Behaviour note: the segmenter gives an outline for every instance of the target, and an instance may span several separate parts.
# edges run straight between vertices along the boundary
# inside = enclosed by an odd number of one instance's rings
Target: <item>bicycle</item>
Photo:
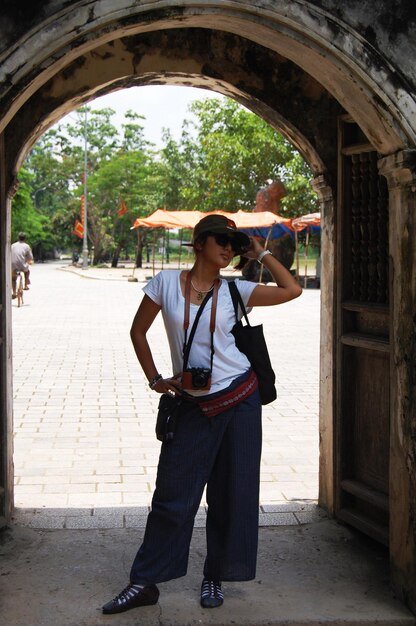
[[[24,304],[22,303],[24,302],[23,297],[24,286],[23,285],[23,276],[21,271],[20,270],[16,270],[15,275],[16,273],[16,288],[17,302],[17,306],[19,307]]]

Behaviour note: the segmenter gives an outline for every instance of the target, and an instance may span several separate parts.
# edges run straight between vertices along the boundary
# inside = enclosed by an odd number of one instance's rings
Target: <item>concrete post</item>
[[[334,418],[333,414],[334,398],[334,381],[333,377],[334,365],[334,327],[335,305],[334,295],[335,269],[335,229],[334,220],[335,216],[333,191],[323,175],[318,175],[311,183],[320,200],[321,223],[321,304],[320,343],[320,404],[319,425],[320,447],[319,472],[319,504],[332,515],[334,511]]]

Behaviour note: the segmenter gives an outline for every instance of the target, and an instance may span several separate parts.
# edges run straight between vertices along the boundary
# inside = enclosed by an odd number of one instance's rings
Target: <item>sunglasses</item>
[[[210,233],[211,236],[214,237],[216,244],[222,247],[226,247],[229,243],[230,244],[232,249],[235,253],[240,251],[240,247],[237,242],[225,234],[220,234]]]

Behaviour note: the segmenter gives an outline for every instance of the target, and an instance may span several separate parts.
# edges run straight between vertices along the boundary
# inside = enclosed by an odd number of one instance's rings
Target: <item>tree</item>
[[[83,153],[80,146],[74,145],[65,129],[58,125],[43,135],[34,146],[26,159],[25,166],[31,174],[31,197],[38,212],[47,217],[54,235],[55,246],[62,249],[73,248],[75,238],[72,233],[75,219],[80,214],[80,185],[82,181]]]
[[[120,142],[113,151],[110,158],[100,162],[98,167],[88,175],[88,190],[89,216],[91,227],[91,237],[94,247],[94,263],[98,262],[111,251],[112,257],[112,265],[116,267],[122,249],[127,247],[132,240],[131,225],[137,217],[148,215],[157,207],[162,198],[160,192],[160,166],[154,159],[150,144],[143,139],[143,127],[136,122],[142,117],[128,111],[127,117],[128,123],[123,126],[123,135]],[[121,200],[127,208],[125,215],[118,216]],[[138,245],[141,250],[143,238],[139,238]]]
[[[34,256],[37,260],[42,260],[48,255],[52,255],[56,242],[53,232],[53,228],[51,223],[47,216],[39,212],[35,207],[31,196],[32,186],[32,174],[24,167],[20,169],[19,178],[19,186],[12,203],[12,222],[11,233],[12,241],[16,241],[18,237],[19,232],[25,232],[28,240],[33,250]]]
[[[221,101],[215,99],[194,102],[189,109],[195,116],[195,121],[185,121],[180,141],[176,144],[168,132],[164,134],[165,146],[162,152],[163,162],[170,173],[166,179],[166,204],[185,209],[237,211],[238,209],[249,210],[253,208],[257,191],[272,180],[281,179],[288,191],[288,198],[281,209],[284,214],[291,216],[316,210],[316,197],[309,184],[312,173],[307,165],[291,144],[259,117],[243,108],[232,100]]]
[[[68,248],[80,243],[72,233],[75,220],[80,217],[81,197],[84,192],[84,152],[86,139],[88,156],[87,179],[87,213],[89,242],[94,250],[93,262],[98,263],[112,254],[115,266],[122,249],[134,248],[135,235],[130,230],[131,224],[137,216],[150,214],[163,200],[161,193],[160,174],[161,167],[150,144],[145,141],[141,122],[143,118],[131,111],[127,111],[121,133],[111,124],[111,118],[114,113],[111,109],[95,110],[85,107],[77,111],[68,125],[58,125],[43,135],[28,156],[25,166],[31,177],[26,177],[28,202],[34,204],[40,215],[46,216],[56,240],[63,247]],[[121,200],[129,208],[126,214],[118,216]],[[20,196],[16,201],[22,203]]]
[[[162,137],[165,144],[161,151],[161,161],[163,181],[163,206],[168,210],[180,210],[184,208],[184,204],[182,192],[184,182],[187,178],[189,169],[189,160],[184,153],[183,146],[174,140],[169,130],[165,129]]]
[[[281,212],[283,216],[294,217],[319,211],[319,202],[316,194],[312,187],[310,182],[313,177],[313,173],[300,154],[292,148],[293,152],[292,157],[287,162],[285,166],[285,171],[281,173],[281,178],[284,182],[287,194],[281,201]]]
[[[89,177],[89,212],[93,240],[95,244],[95,261],[98,262],[104,251],[112,250],[114,265],[121,251],[132,240],[131,225],[137,217],[149,215],[157,207],[160,200],[158,166],[150,161],[140,150],[128,153],[120,152],[114,155],[113,159],[101,167]],[[121,200],[125,205],[128,211],[124,215],[118,216]]]
[[[215,100],[196,101],[190,108],[193,118],[184,121],[180,138],[177,142],[167,130],[163,134],[164,146],[158,153],[144,137],[143,117],[131,111],[127,111],[121,133],[112,123],[113,109],[95,110],[84,106],[74,113],[69,124],[56,126],[43,135],[31,151],[20,174],[21,188],[14,201],[13,233],[23,229],[32,233],[40,254],[51,253],[54,247],[69,249],[81,244],[73,234],[75,219],[79,217],[82,196],[84,192],[84,148],[87,140],[87,217],[89,242],[94,251],[93,264],[112,258],[112,264],[116,266],[123,250],[129,255],[135,248],[137,266],[141,266],[143,248],[151,234],[147,229],[131,230],[131,225],[137,217],[147,216],[159,207],[175,210],[188,209],[233,211],[253,209],[257,192],[271,181],[280,178],[289,192],[282,202],[282,214],[292,216],[316,210],[316,198],[308,182],[312,175],[304,160],[285,139],[257,116],[230,100]],[[128,210],[119,216],[121,200]]]

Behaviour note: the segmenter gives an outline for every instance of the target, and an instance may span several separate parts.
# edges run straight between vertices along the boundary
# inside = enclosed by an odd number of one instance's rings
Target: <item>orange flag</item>
[[[80,216],[82,226],[84,224],[85,210],[85,199],[83,194],[81,197],[81,205]]]
[[[84,234],[84,228],[82,223],[78,220],[76,220],[73,232],[73,234],[77,235],[79,238],[83,238]]]
[[[117,213],[118,216],[120,217],[126,214],[128,210],[123,200],[121,198],[120,203],[120,208]]]

